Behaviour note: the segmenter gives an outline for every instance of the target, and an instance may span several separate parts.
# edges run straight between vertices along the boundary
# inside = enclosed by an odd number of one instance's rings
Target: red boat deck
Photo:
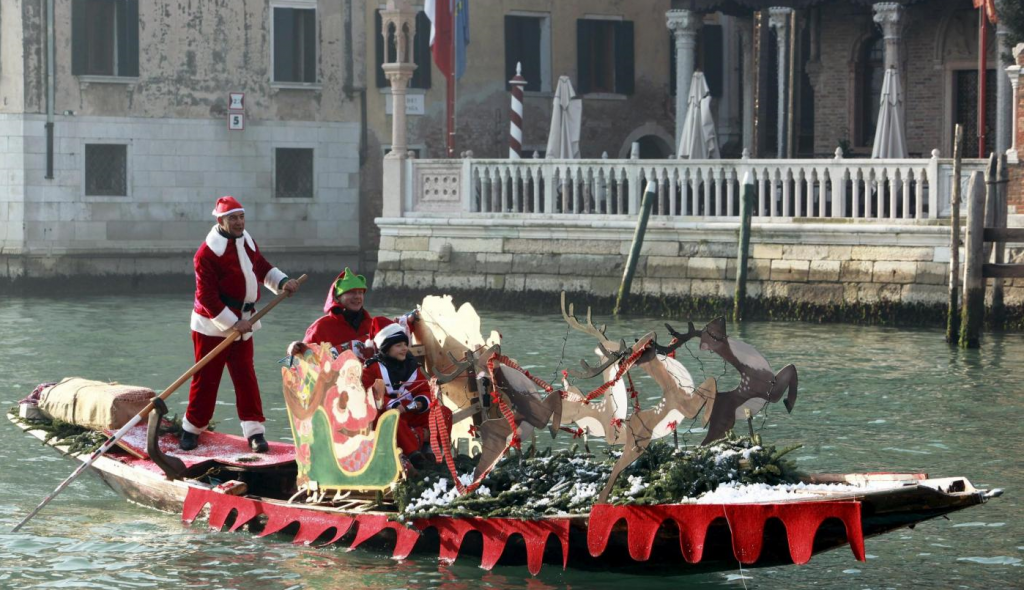
[[[160,449],[164,454],[178,458],[189,468],[203,463],[216,462],[236,467],[263,468],[286,465],[295,462],[294,445],[289,443],[269,442],[270,448],[267,453],[260,454],[252,452],[246,439],[242,437],[217,432],[207,431],[200,436],[198,448],[188,451],[182,451],[179,447],[178,437],[171,434],[163,434],[159,440]],[[118,443],[121,448],[140,459],[138,466],[154,471],[159,471],[158,467],[150,461],[146,450],[147,424],[140,424],[128,432]],[[107,430],[108,435],[113,433]]]

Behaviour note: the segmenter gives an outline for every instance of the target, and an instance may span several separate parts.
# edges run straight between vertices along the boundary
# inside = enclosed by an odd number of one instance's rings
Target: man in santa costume
[[[218,345],[233,329],[242,333],[242,337],[213,359],[193,376],[180,444],[182,451],[198,447],[199,436],[208,426],[213,414],[221,378],[226,364],[236,392],[236,405],[243,433],[254,452],[268,451],[259,388],[254,368],[252,333],[260,328],[260,322],[249,323],[260,295],[259,288],[260,283],[275,293],[286,292],[290,295],[298,291],[299,283],[290,279],[266,260],[245,228],[244,208],[234,197],[226,196],[218,199],[213,214],[218,220],[194,256],[196,292],[191,320],[192,337],[197,362]]]
[[[373,338],[378,352],[365,363],[362,379],[365,388],[370,391],[377,380],[381,380],[385,390],[383,410],[397,409],[400,413],[396,441],[405,456],[415,465],[428,461],[422,450],[429,440],[429,409],[433,398],[427,378],[413,356],[408,353],[409,336],[400,324],[391,324],[382,328]],[[451,420],[451,411],[447,408],[442,408],[447,420]]]
[[[367,284],[364,276],[355,274],[351,269],[346,267],[330,286],[323,309],[324,315],[311,324],[306,332],[302,342],[292,342],[287,351],[292,355],[302,355],[307,348],[306,344],[328,343],[338,351],[352,350],[361,360],[373,354],[373,344],[372,339],[382,328],[396,322],[384,317],[372,317],[364,308],[365,293],[367,289]],[[403,326],[408,322],[407,315],[398,320]]]

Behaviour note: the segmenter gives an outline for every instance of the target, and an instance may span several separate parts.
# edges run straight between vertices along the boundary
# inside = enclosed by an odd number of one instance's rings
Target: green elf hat
[[[334,292],[335,296],[339,297],[346,292],[355,289],[368,289],[364,275],[357,275],[347,266],[344,271],[334,283]]]

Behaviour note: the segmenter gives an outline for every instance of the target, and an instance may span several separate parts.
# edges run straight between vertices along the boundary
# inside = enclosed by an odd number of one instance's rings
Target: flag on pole
[[[470,41],[469,24],[469,0],[456,0],[455,37],[455,79],[461,79],[465,71],[467,60],[467,47]]]
[[[973,4],[974,8],[979,9],[983,8],[990,23],[997,24],[998,20],[997,12],[995,4],[995,0],[973,0]]]
[[[434,62],[445,77],[449,77],[452,71],[453,25],[452,12],[454,0],[426,0],[424,10],[431,22],[430,43]]]

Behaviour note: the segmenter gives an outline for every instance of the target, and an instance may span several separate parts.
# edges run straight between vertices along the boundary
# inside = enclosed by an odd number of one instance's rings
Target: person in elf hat
[[[397,409],[401,414],[397,431],[397,444],[414,465],[424,460],[423,447],[429,443],[429,431],[428,412],[433,398],[426,375],[409,352],[409,338],[405,330],[399,324],[390,324],[381,329],[373,339],[378,352],[366,362],[362,377],[363,386],[369,391],[377,380],[382,380],[385,390],[383,410]],[[441,408],[446,415],[446,420],[450,422],[452,412],[447,408]]]
[[[252,333],[260,328],[260,322],[250,323],[260,296],[259,287],[260,283],[275,293],[286,292],[290,295],[298,291],[299,284],[266,260],[245,228],[245,208],[232,196],[218,198],[213,214],[217,221],[194,256],[196,290],[191,320],[192,338],[197,362],[218,345],[233,330],[241,331],[242,337],[213,359],[193,376],[180,444],[181,450],[191,450],[198,446],[200,435],[208,426],[213,414],[223,370],[227,367],[235,388],[237,409],[243,433],[254,452],[268,451],[259,388],[254,368]]]
[[[351,269],[346,267],[329,288],[323,310],[325,314],[310,325],[306,332],[302,342],[292,342],[288,349],[289,355],[300,355],[307,349],[306,344],[327,342],[338,350],[351,349],[360,359],[364,358],[364,349],[372,347],[372,338],[381,328],[394,322],[386,317],[372,317],[364,308],[364,302],[367,285],[364,276],[355,274]]]

